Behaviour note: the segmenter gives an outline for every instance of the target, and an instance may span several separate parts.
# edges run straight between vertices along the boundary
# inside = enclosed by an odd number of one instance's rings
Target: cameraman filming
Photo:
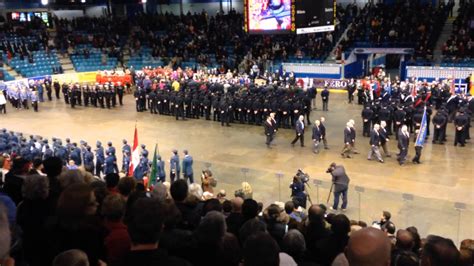
[[[341,165],[336,165],[336,163],[331,163],[330,167],[327,169],[326,173],[330,173],[332,176],[332,184],[333,182],[332,188],[334,195],[334,202],[332,207],[329,208],[332,210],[338,210],[339,199],[342,194],[342,205],[341,207],[342,211],[345,211],[347,207],[347,199],[348,187],[350,180],[345,171],[344,167]]]
[[[293,181],[290,185],[291,193],[291,197],[295,203],[296,202],[297,202],[299,206],[306,209],[306,205],[307,197],[305,190],[305,185],[300,175],[299,176],[298,174],[293,177]]]

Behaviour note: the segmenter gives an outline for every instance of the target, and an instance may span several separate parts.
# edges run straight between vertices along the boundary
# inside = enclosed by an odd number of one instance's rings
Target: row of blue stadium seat
[[[3,78],[2,80],[6,81],[10,81],[16,79],[8,73],[5,69],[1,68],[0,67],[0,72],[4,73],[3,74]]]

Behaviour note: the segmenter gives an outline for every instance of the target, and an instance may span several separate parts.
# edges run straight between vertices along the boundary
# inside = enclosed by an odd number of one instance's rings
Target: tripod
[[[304,194],[308,195],[307,196],[307,200],[311,203],[309,204],[313,205],[313,203],[311,199],[310,193],[309,192],[311,189],[310,185],[308,183],[304,183],[305,187],[306,187],[308,192]]]

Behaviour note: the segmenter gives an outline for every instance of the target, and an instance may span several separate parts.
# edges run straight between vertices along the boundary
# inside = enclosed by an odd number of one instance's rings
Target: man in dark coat
[[[339,199],[342,195],[342,202],[341,208],[343,211],[346,210],[348,202],[347,196],[348,188],[350,180],[345,171],[345,168],[341,165],[336,165],[336,163],[332,163],[327,171],[329,173],[332,175],[333,190],[334,196],[334,202],[332,207],[329,208],[332,210],[337,210],[339,203]]]

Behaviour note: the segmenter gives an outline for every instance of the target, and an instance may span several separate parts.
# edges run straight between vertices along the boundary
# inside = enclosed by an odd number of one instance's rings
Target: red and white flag
[[[129,176],[133,176],[134,172],[134,171],[139,164],[140,160],[140,153],[138,147],[138,138],[137,129],[135,125],[134,138],[132,150],[130,164],[128,174]]]

